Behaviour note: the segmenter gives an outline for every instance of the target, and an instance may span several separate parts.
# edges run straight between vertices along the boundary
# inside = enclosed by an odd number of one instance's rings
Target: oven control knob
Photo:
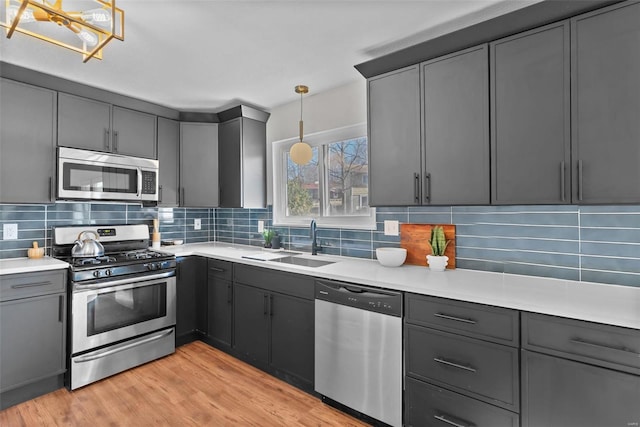
[[[112,272],[110,269],[106,269],[108,270],[105,270],[105,275],[107,276],[111,276]]]
[[[93,273],[93,276],[97,278],[100,277],[100,272],[99,270],[95,270]]]
[[[158,265],[155,263],[149,263],[147,266],[148,269],[151,270],[156,270],[158,269]]]

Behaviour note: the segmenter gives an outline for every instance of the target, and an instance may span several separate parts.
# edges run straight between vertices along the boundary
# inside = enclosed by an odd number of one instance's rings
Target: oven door
[[[175,271],[171,271],[142,277],[111,281],[98,284],[74,284],[72,296],[72,355],[174,325],[176,321],[176,284]]]

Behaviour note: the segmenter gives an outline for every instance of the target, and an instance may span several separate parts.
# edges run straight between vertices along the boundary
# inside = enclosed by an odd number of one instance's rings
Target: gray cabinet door
[[[218,123],[188,123],[182,122],[180,126],[180,182],[181,187],[180,204],[186,207],[217,207],[219,203],[218,198],[219,191],[218,170]]]
[[[527,427],[592,427],[637,425],[640,421],[640,376],[624,373],[523,350],[522,355],[522,426]]]
[[[0,80],[0,203],[50,203],[53,199],[55,144],[56,120],[56,92],[4,79]]]
[[[63,93],[58,93],[58,145],[99,151],[112,151],[111,136],[111,105],[106,103]]]
[[[231,347],[232,341],[232,324],[233,302],[233,293],[232,282],[226,280],[222,280],[210,274],[208,278],[208,293],[207,297],[208,303],[207,307],[208,319],[208,326],[207,331],[208,337],[212,339],[217,343],[225,347]]]
[[[120,107],[113,106],[112,141],[112,151],[119,154],[156,159],[156,116],[149,114]]]
[[[640,78],[640,2],[627,2],[621,5],[572,19],[572,134],[573,174],[574,180],[573,203],[640,203]]]
[[[0,304],[0,360],[2,364],[0,371],[0,392],[4,392],[15,388],[65,372],[66,360],[65,355],[66,307],[66,294],[53,294],[51,295],[28,298],[4,302]]]
[[[422,92],[422,128],[424,157],[423,204],[489,204],[490,200],[489,122],[488,83],[488,47],[484,45],[421,64]]]
[[[402,206],[420,204],[421,166],[420,115],[420,94],[419,67],[416,65],[376,77],[368,80],[368,101],[369,187],[370,206]]]
[[[233,300],[234,304],[233,313],[234,313],[233,330],[234,330],[233,345],[235,350],[245,357],[257,363],[262,367],[267,366],[269,359],[269,294],[265,291],[260,289],[242,285],[235,283]]]
[[[218,148],[219,152],[220,207],[230,208],[235,207],[242,207],[242,176],[243,170],[242,157],[242,118],[238,118],[219,124],[219,144]]]
[[[570,144],[570,81],[569,28],[568,23],[558,23],[491,43],[490,48],[492,74],[491,90],[492,134],[491,140],[492,204],[561,204],[570,202],[569,184]]]
[[[180,132],[179,122],[159,117],[157,125],[158,127],[158,133],[157,142],[158,146],[159,174],[158,182],[159,190],[159,195],[158,206],[178,206],[179,170]]]

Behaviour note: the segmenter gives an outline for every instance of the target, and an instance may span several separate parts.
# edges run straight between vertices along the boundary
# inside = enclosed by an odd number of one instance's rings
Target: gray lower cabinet
[[[94,100],[64,93],[58,93],[58,145],[97,151],[102,151],[153,159],[157,158],[156,149],[156,116]]]
[[[522,354],[521,358],[522,396],[522,422],[525,427],[572,427],[632,426],[640,424],[640,331],[636,330],[532,313],[522,313]]]
[[[492,204],[562,204],[571,202],[570,171],[570,68],[569,22],[560,22],[490,43],[492,77],[491,82],[491,113],[492,117],[491,162]]]
[[[421,64],[423,167],[422,194],[422,204],[489,204],[490,200],[489,93],[488,45],[477,47],[430,61]]]
[[[573,203],[640,203],[640,126],[638,122],[640,115],[640,17],[640,2],[630,1],[572,19],[572,160],[574,185]]]
[[[49,203],[54,200],[55,166],[56,92],[2,78],[0,82],[0,170],[0,203]]]
[[[411,426],[468,425],[494,427],[519,425],[520,397],[518,336],[519,324],[518,311],[419,295],[405,294],[405,424]]]
[[[368,117],[369,173],[369,206],[403,206],[420,204],[421,166],[420,105],[420,91],[419,66],[415,65],[368,79]]]
[[[219,207],[218,149],[218,123],[202,123],[180,122],[180,129],[180,205],[187,207]]]
[[[63,376],[66,370],[66,333],[67,317],[66,270],[56,270],[50,272],[0,275],[0,410],[4,408],[52,391],[63,386]]]
[[[159,165],[158,188],[158,206],[167,207],[179,206],[179,165],[180,143],[180,127],[179,122],[161,117],[158,117],[157,128],[158,126],[157,148]]]
[[[202,257],[193,256],[177,258],[176,281],[176,290],[177,306],[176,319],[176,345],[178,346],[198,339],[202,334],[207,332],[207,259]]]
[[[306,390],[313,390],[314,363],[314,282],[312,277],[236,264],[234,268],[233,321],[233,345],[235,352],[240,357]]]
[[[209,259],[207,268],[208,272],[207,289],[207,322],[208,326],[207,331],[207,336],[215,345],[225,349],[230,349],[232,345],[233,305],[233,263],[221,260]]]

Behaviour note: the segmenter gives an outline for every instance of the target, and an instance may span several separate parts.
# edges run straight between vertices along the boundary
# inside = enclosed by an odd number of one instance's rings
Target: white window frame
[[[376,219],[375,208],[370,207],[369,215],[347,216],[314,216],[286,217],[286,194],[287,172],[285,165],[286,155],[294,143],[298,142],[300,138],[291,138],[273,142],[272,160],[273,170],[273,222],[275,226],[286,226],[307,227],[312,219],[316,220],[318,227],[376,230]],[[368,136],[365,122],[360,124],[305,135],[303,140],[313,147],[318,147],[332,143]],[[325,183],[326,179],[323,175],[327,165],[321,165],[319,180]]]

